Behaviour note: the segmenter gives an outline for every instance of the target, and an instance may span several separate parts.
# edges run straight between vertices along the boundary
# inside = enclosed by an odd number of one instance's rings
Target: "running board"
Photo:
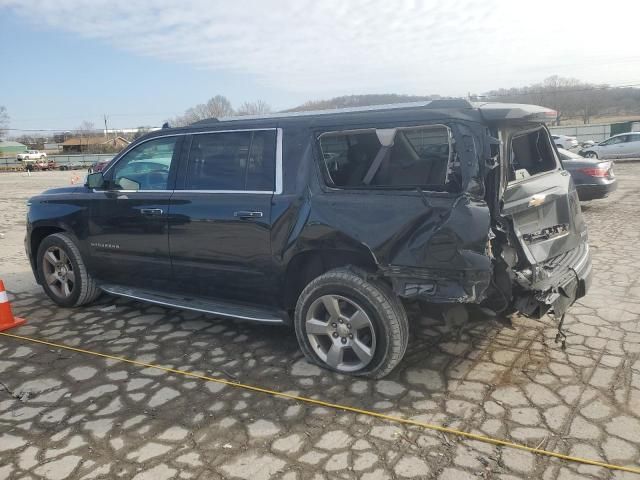
[[[104,291],[111,294],[170,307],[206,313],[224,317],[233,318],[268,324],[280,325],[289,323],[285,313],[276,309],[262,308],[248,305],[231,303],[220,301],[180,295],[172,295],[159,292],[109,284],[98,285]]]

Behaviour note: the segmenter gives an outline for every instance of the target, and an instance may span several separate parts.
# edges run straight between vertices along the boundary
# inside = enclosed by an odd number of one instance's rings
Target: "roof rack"
[[[338,114],[389,110],[400,109],[426,108],[431,109],[470,109],[474,108],[473,104],[463,99],[443,99],[429,101],[400,103],[366,106],[307,111],[281,112],[257,115],[237,116],[233,116],[207,119],[196,122],[192,125],[200,125],[218,122],[222,122],[244,120],[269,119],[310,116]]]

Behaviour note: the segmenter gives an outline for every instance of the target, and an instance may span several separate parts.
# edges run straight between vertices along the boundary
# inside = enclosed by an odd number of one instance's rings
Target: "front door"
[[[175,171],[183,137],[175,135],[151,139],[140,144],[130,150],[105,172],[105,188],[95,191],[91,206],[89,230],[89,241],[91,268],[99,282],[152,289],[163,289],[171,277],[171,267],[168,244],[168,216],[169,204],[175,180]]]
[[[625,144],[627,137],[626,135],[619,135],[611,138],[600,144],[605,148],[601,148],[602,155],[599,154],[599,158],[606,159],[615,159],[622,158],[624,155]]]
[[[178,184],[170,205],[170,246],[176,290],[204,297],[247,303],[273,304],[275,285],[272,280],[273,266],[271,250],[271,201],[276,188],[276,129],[195,133],[188,138],[188,160],[180,169]]]
[[[625,140],[620,158],[633,158],[637,157],[640,153],[640,134],[635,134],[631,133],[626,135],[625,136]]]

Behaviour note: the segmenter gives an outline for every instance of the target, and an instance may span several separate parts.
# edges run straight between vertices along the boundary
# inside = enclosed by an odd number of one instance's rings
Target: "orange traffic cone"
[[[1,279],[0,282],[0,332],[23,324],[27,321],[22,318],[14,317],[11,308],[5,288]]]

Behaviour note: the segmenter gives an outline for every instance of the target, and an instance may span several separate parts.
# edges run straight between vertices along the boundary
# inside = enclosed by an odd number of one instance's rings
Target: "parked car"
[[[552,135],[552,139],[557,147],[567,149],[567,150],[578,147],[579,143],[576,137],[569,136],[563,135]]]
[[[559,148],[558,151],[564,167],[571,174],[578,193],[579,199],[584,201],[604,198],[617,189],[617,181],[614,174],[612,161],[602,161],[597,159],[585,158],[572,152]]]
[[[18,161],[32,160],[36,160],[43,159],[47,157],[47,153],[36,150],[26,150],[28,151],[22,153],[18,153],[16,157]]]
[[[56,169],[56,164],[54,160],[40,159],[34,162],[33,163],[34,169],[43,171]]]
[[[91,165],[88,169],[88,173],[90,173],[101,172],[109,163],[109,162],[113,159],[110,158],[106,159],[101,159]]]
[[[63,171],[83,169],[84,167],[85,166],[81,163],[77,162],[71,162],[67,163],[64,163],[59,166],[59,170]]]
[[[36,280],[55,303],[66,308],[88,304],[103,292],[163,305],[275,325],[292,325],[301,349],[310,361],[336,372],[378,378],[385,376],[400,362],[406,350],[410,328],[405,306],[409,302],[433,306],[458,325],[468,319],[468,309],[479,306],[506,314],[517,311],[537,319],[551,311],[559,320],[576,299],[585,295],[591,280],[591,262],[585,225],[570,175],[562,168],[544,121],[556,115],[545,107],[493,103],[473,104],[463,100],[441,100],[411,104],[200,121],[187,127],[155,131],[131,143],[103,171],[88,175],[86,185],[52,189],[30,199],[25,245]]]
[[[630,132],[612,136],[606,140],[590,147],[583,148],[579,153],[586,158],[607,159],[616,159],[640,157],[640,132]]]

